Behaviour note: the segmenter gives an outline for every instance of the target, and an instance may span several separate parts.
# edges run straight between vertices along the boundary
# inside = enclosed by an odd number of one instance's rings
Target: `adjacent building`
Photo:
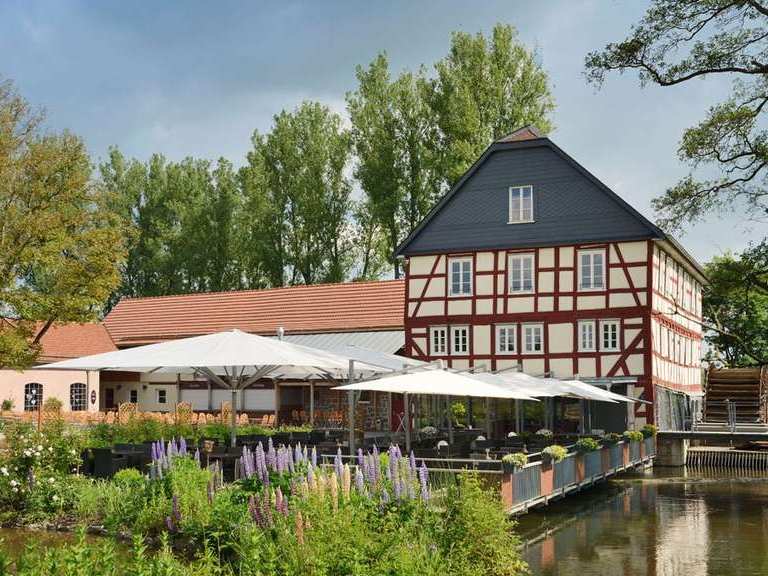
[[[101,376],[98,372],[46,370],[34,368],[24,371],[18,371],[7,369],[0,370],[0,399],[17,411],[36,411],[48,397],[58,398],[62,404],[62,409],[74,412],[95,412],[100,409],[101,399]],[[49,328],[40,340],[41,351],[37,363],[42,364],[75,358],[87,355],[113,351],[117,349],[105,327],[99,323],[75,324],[54,325]]]
[[[687,395],[701,393],[701,292],[706,279],[700,266],[678,243],[643,216],[534,127],[527,127],[493,143],[401,245],[396,253],[405,260],[405,354],[424,360],[441,359],[454,368],[520,369],[532,375],[549,375],[559,378],[577,377],[643,399],[627,416],[628,425],[656,421],[679,427],[685,417]]]

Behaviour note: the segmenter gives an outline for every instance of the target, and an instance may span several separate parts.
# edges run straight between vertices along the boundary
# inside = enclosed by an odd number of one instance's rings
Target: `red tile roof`
[[[106,352],[113,351],[117,349],[104,325],[99,323],[76,324],[55,324],[51,326],[41,339],[41,353],[37,361],[44,362],[50,362]]]
[[[298,286],[270,289],[122,299],[106,317],[104,322],[114,342],[119,346],[143,344],[210,333],[237,328],[244,331],[266,335],[274,334],[281,325],[287,333],[305,333],[357,331],[394,330],[403,329],[405,297],[405,285],[403,280],[389,280],[351,283]]]

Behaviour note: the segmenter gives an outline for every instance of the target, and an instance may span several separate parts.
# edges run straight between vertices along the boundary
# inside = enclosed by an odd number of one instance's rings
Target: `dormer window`
[[[509,223],[520,223],[533,222],[533,190],[530,184],[525,186],[513,186],[509,188]]]

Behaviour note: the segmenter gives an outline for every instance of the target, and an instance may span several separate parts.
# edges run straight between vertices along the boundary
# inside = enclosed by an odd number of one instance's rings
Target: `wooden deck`
[[[597,451],[584,454],[570,454],[563,460],[548,466],[540,462],[531,463],[511,474],[505,472],[502,476],[502,495],[505,511],[511,515],[524,513],[533,508],[546,505],[553,500],[562,498],[603,481],[626,470],[651,464],[656,454],[655,438],[648,438],[640,442],[620,442],[614,446],[604,447]]]

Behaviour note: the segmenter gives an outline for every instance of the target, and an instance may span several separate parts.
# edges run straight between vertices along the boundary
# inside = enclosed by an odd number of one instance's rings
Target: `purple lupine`
[[[301,444],[300,442],[295,446],[294,451],[294,460],[296,464],[300,463],[302,460],[302,453]]]
[[[430,496],[429,492],[428,479],[428,470],[423,460],[422,464],[419,470],[419,478],[421,489],[421,497],[424,502],[428,501]]]
[[[199,449],[196,449],[194,455],[194,459],[197,465],[200,466],[201,464],[201,458]]]
[[[248,509],[252,519],[256,524],[263,528],[267,526],[265,526],[264,518],[256,501],[253,495],[250,495],[248,502]]]
[[[311,462],[313,467],[317,467],[317,452],[315,447],[313,445],[311,453]]]
[[[381,492],[381,497],[380,495],[381,503],[382,505],[386,505],[390,503],[391,500],[388,492],[385,487]]]
[[[166,516],[165,523],[167,530],[172,533],[176,531],[176,527],[171,517],[172,516]]]
[[[355,483],[356,489],[358,493],[363,494],[365,489],[365,480],[362,472],[358,466],[355,473]]]
[[[358,448],[357,453],[357,459],[358,467],[363,467],[364,465],[364,457],[362,448]]]
[[[272,518],[272,504],[269,490],[263,490],[262,495],[261,509],[264,516],[265,521],[268,527],[272,527],[273,523]]]
[[[402,488],[401,484],[400,479],[396,476],[393,481],[393,491],[394,497],[396,500],[400,500],[402,495]]]
[[[181,437],[179,443],[179,455],[183,456],[187,456],[187,444],[185,438]]]
[[[337,478],[341,478],[343,474],[343,468],[341,448],[339,447],[335,456],[334,462],[334,466]]]
[[[182,521],[182,516],[177,495],[173,495],[172,500],[172,513],[174,521],[178,524]]]
[[[415,451],[411,450],[409,458],[410,470],[414,475],[417,471],[417,465],[414,452]]]
[[[314,469],[312,465],[310,464],[307,469],[307,482],[311,485],[309,486],[313,485],[314,481]]]
[[[287,455],[286,459],[287,459],[288,470],[290,474],[293,474],[295,471],[294,455],[294,451],[289,448],[287,451]]]

